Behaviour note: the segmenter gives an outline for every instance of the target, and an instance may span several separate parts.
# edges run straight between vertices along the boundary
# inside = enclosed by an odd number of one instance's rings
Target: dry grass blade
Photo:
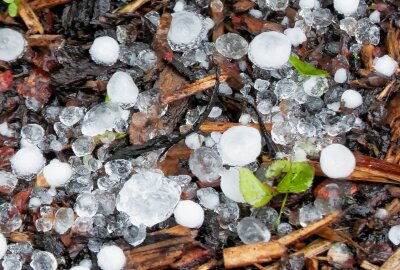
[[[30,29],[27,31],[31,34],[37,33],[44,34],[44,29],[35,13],[32,9],[29,3],[25,0],[20,0],[19,3],[18,14],[20,15],[28,29]]]
[[[119,9],[113,12],[122,13],[131,13],[136,11],[142,6],[151,0],[136,0],[131,2]]]

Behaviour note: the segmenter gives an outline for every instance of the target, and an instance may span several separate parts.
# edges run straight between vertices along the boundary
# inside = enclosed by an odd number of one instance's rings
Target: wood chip
[[[44,29],[35,13],[32,9],[30,5],[26,0],[19,0],[19,4],[18,13],[21,17],[29,30],[28,31],[29,34],[33,34],[37,33],[44,34]]]
[[[400,270],[400,248],[398,248],[395,253],[392,254],[389,258],[380,268],[380,270]]]
[[[363,261],[362,262],[360,266],[362,269],[369,270],[379,270],[379,266],[377,266],[365,260]]]
[[[57,47],[62,46],[62,45],[65,41],[63,36],[61,35],[29,35],[27,39],[29,46],[34,47]]]
[[[132,13],[136,11],[142,6],[151,0],[134,0],[121,8],[115,11],[118,13]]]
[[[54,7],[60,5],[66,4],[72,1],[73,0],[33,0],[31,3],[30,1],[30,5],[33,10],[41,10]]]

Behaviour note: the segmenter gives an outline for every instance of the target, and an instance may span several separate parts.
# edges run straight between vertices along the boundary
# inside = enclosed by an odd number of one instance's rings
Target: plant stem
[[[283,213],[284,207],[286,203],[288,196],[289,193],[287,192],[285,195],[284,199],[283,199],[279,214],[278,218],[276,222],[276,226],[278,226],[280,224],[280,220]]]

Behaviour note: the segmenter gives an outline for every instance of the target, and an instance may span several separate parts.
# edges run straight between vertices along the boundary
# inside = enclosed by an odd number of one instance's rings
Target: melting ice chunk
[[[196,13],[192,12],[184,11],[172,13],[172,20],[168,34],[167,38],[169,44],[174,51],[183,51],[192,49],[197,47],[208,29],[207,29],[206,25],[202,16]]]
[[[248,42],[241,36],[235,33],[229,33],[219,36],[215,43],[216,48],[219,53],[228,58],[237,59],[239,59],[245,55],[248,51]]]
[[[109,102],[105,103],[101,103],[95,106],[87,112],[83,120],[82,125],[82,134],[89,136],[94,136],[102,134],[106,131],[111,131],[116,127],[117,123],[121,119],[123,115],[123,111],[117,103]]]
[[[243,243],[248,244],[264,242],[268,242],[271,238],[271,234],[267,227],[260,221],[253,217],[244,217],[238,224],[237,228],[237,232],[239,237]]]
[[[72,106],[68,106],[70,107],[65,107],[61,112],[59,118],[60,118],[60,122],[64,124],[66,126],[72,126],[81,120],[81,119],[84,115],[85,110],[84,109],[84,108]]]
[[[26,45],[26,42],[22,34],[12,29],[8,28],[1,28],[0,31],[0,60],[8,62],[13,61],[17,59],[24,53]]]
[[[45,251],[34,251],[33,253],[32,260],[30,264],[33,270],[56,270],[58,265],[55,257],[52,253]]]
[[[219,174],[222,169],[222,161],[220,156],[216,150],[206,147],[201,147],[194,150],[189,159],[189,166],[192,172],[198,177],[200,181],[211,182],[219,177]]]
[[[16,176],[16,175],[9,173],[5,171],[0,171],[0,193],[4,193],[9,194],[13,191],[17,184],[18,180]]]
[[[354,171],[356,162],[355,158],[352,152],[346,147],[340,144],[332,144],[322,149],[320,157],[320,164],[321,168],[325,175],[331,178],[344,178],[350,175]]]
[[[33,146],[28,146],[19,150],[11,159],[11,165],[14,171],[18,177],[22,177],[28,179],[27,177],[32,176],[30,175],[36,174],[44,167],[45,159],[41,151],[37,147]]]
[[[0,234],[0,259],[2,259],[5,254],[7,250],[7,241],[3,234],[1,232]]]
[[[57,186],[62,186],[69,180],[72,175],[72,170],[71,166],[67,163],[64,163],[57,159],[53,159],[49,164],[44,167],[43,171],[43,175],[50,186],[59,187]]]
[[[176,223],[189,228],[200,228],[204,221],[204,211],[202,207],[198,204],[190,200],[181,200],[177,205],[174,211],[174,215]]]
[[[271,69],[278,68],[285,64],[288,60],[291,52],[291,42],[287,36],[281,33],[270,31],[272,32],[264,32],[256,36],[251,42],[249,46],[249,50],[248,55],[251,62],[260,68],[265,69]]]
[[[292,45],[295,47],[299,46],[301,44],[307,40],[306,36],[301,28],[297,27],[293,27],[295,28],[289,28],[284,31],[284,33],[289,39]]]
[[[128,104],[132,106],[136,103],[138,96],[139,90],[132,78],[129,74],[125,72],[117,71],[112,76],[109,81],[107,85],[107,94],[111,101],[124,104]]]
[[[258,130],[254,128],[246,126],[235,126],[225,131],[221,137],[219,144],[219,151],[222,158],[224,164],[235,166],[243,166],[248,164],[256,160],[259,155],[261,151],[261,136]]]
[[[205,207],[205,208],[213,210],[218,206],[220,202],[219,197],[219,193],[214,189],[210,187],[206,187],[208,188],[202,188],[198,190],[197,191],[197,196],[199,200],[199,203]]]
[[[346,16],[351,15],[351,14],[356,12],[359,4],[359,0],[334,0],[334,7],[337,12]]]
[[[134,175],[125,183],[118,196],[116,206],[118,210],[127,213],[130,217],[131,224],[138,225],[143,224],[147,226],[152,226],[165,220],[172,215],[174,209],[180,198],[181,188],[177,183],[168,180],[161,172],[148,170],[149,171],[142,171]]]
[[[345,83],[347,80],[347,73],[346,69],[342,68],[339,68],[335,73],[334,78],[335,82],[340,83]]]
[[[108,36],[103,36],[95,39],[91,47],[89,52],[93,61],[99,64],[110,66],[117,62],[119,56],[120,48],[118,42],[114,39]]]
[[[398,67],[398,64],[394,59],[387,55],[383,55],[385,56],[375,58],[373,62],[373,66],[377,72],[389,77],[393,75]]]
[[[44,136],[44,130],[40,125],[36,124],[26,124],[21,130],[21,137],[25,140],[31,144],[37,144],[43,140]]]

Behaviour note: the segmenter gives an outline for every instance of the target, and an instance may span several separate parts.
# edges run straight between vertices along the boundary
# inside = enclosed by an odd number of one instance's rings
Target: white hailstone
[[[245,201],[242,194],[240,190],[240,177],[239,170],[236,168],[231,168],[229,169],[224,171],[220,173],[221,178],[220,181],[220,187],[225,196],[232,200],[236,202],[242,203],[246,202]]]
[[[126,104],[131,104],[132,106],[136,103],[138,96],[139,90],[132,78],[129,74],[125,72],[117,71],[112,76],[109,81],[107,85],[107,94],[111,101],[114,102]]]
[[[307,161],[307,153],[301,148],[297,146],[292,150],[294,150],[294,154],[293,159],[294,162],[300,162]]]
[[[288,60],[291,52],[291,43],[289,39],[286,35],[276,32],[272,31],[270,32],[264,32],[258,35],[253,39],[249,45],[249,49],[248,54],[250,61],[257,66],[262,69],[271,69],[278,68],[285,64]]]
[[[108,36],[103,36],[95,39],[89,51],[90,54],[93,61],[97,63],[97,64],[101,64],[109,66],[113,65],[118,60],[119,56],[120,48],[118,42],[114,39]]]
[[[189,135],[185,138],[185,143],[187,147],[194,150],[201,147],[202,143],[204,142],[204,138],[203,136],[196,133],[193,133]]]
[[[102,270],[119,270],[123,269],[124,266],[126,261],[126,258],[122,250],[122,249],[115,245],[110,245],[112,246],[103,246],[97,255],[97,259],[98,265]]]
[[[299,5],[301,9],[310,9],[314,8],[315,4],[315,0],[300,0]]]
[[[190,200],[181,200],[177,205],[174,211],[174,215],[176,223],[183,226],[190,228],[200,228],[204,221],[204,211],[202,207],[198,204]]]
[[[344,178],[350,175],[354,171],[356,163],[355,157],[351,151],[346,147],[340,144],[332,144],[322,149],[320,156],[320,165],[322,170],[324,174],[331,178]]]
[[[360,93],[354,90],[349,89],[344,92],[341,97],[341,101],[344,102],[344,106],[348,108],[353,109],[358,107],[362,105],[363,101],[362,97]]]
[[[235,166],[243,166],[255,161],[260,154],[261,150],[261,137],[260,132],[256,129],[251,127],[245,126],[236,126],[230,128],[222,134],[221,138],[219,142],[219,150],[223,163],[228,165]]]
[[[7,241],[3,234],[1,232],[0,234],[0,260],[2,259],[5,254],[7,250]]]
[[[75,266],[69,269],[72,270],[89,270],[91,269],[83,266]]]
[[[26,45],[26,41],[21,33],[9,28],[1,28],[0,31],[0,60],[8,62],[13,61],[17,59],[24,53]]]
[[[183,1],[177,1],[175,4],[174,9],[173,7],[174,12],[179,12],[184,10],[185,6],[185,2]]]
[[[293,27],[295,28],[289,28],[284,31],[284,33],[289,39],[292,45],[295,47],[299,46],[301,44],[307,40],[307,38],[302,29],[298,27]]]
[[[263,14],[260,10],[254,9],[250,9],[249,12],[249,14],[255,18],[260,19],[262,18]]]
[[[41,151],[37,147],[33,146],[28,146],[18,150],[16,154],[11,158],[11,165],[14,172],[19,176],[29,176],[33,174],[37,174],[43,167],[45,163],[45,159]]]
[[[55,187],[63,186],[70,178],[72,175],[72,169],[70,165],[71,164],[61,162],[61,161],[57,159],[53,159],[48,165],[43,168],[43,175],[49,185]]]
[[[220,107],[214,106],[211,110],[208,117],[211,118],[215,118],[219,117],[222,113],[222,109]]]
[[[374,213],[374,217],[378,219],[384,220],[385,219],[389,216],[389,212],[384,208],[378,208],[376,212]]]
[[[359,0],[334,0],[334,7],[337,12],[346,16],[350,15],[356,12],[357,9],[359,4]]]
[[[373,66],[377,72],[384,75],[389,77],[393,75],[398,67],[398,63],[388,55],[383,55],[385,56],[375,58],[373,61]]]
[[[342,68],[339,68],[335,73],[334,77],[334,81],[338,83],[343,83],[347,81],[347,73],[346,69]]]
[[[12,137],[13,135],[13,131],[8,128],[8,126],[7,122],[2,122],[4,123],[0,124],[0,135],[7,137]]]
[[[238,121],[240,122],[238,123],[245,124],[246,124],[250,123],[251,119],[251,115],[246,113],[243,113],[240,117]]]
[[[79,264],[79,266],[82,266],[90,270],[92,267],[92,261],[89,259],[83,259]]]
[[[377,10],[374,11],[370,14],[369,19],[374,23],[379,23],[380,21],[380,12]]]
[[[400,225],[396,225],[392,227],[391,228],[388,233],[388,237],[391,242],[395,245],[399,245],[400,243]]]

